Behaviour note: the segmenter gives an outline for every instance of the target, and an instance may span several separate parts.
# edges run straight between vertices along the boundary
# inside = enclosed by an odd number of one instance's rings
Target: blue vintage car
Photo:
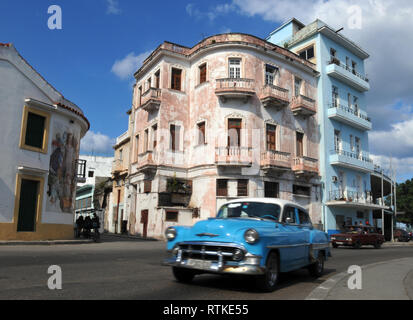
[[[277,199],[248,199],[234,200],[226,203],[220,208],[216,217],[196,223],[193,227],[176,226],[168,228],[165,232],[167,240],[167,249],[170,255],[163,263],[172,267],[175,278],[181,282],[190,282],[195,275],[204,273],[237,274],[255,276],[259,287],[264,291],[269,292],[275,290],[280,272],[287,272],[305,267],[309,269],[311,275],[319,276],[323,273],[325,260],[330,256],[330,246],[327,234],[313,228],[310,218],[306,210],[297,204],[288,201]]]

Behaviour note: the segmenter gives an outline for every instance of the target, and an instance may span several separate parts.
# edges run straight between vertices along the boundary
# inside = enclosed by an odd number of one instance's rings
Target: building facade
[[[130,163],[130,134],[129,129],[116,139],[116,143],[114,147],[114,159],[112,165],[111,175],[113,186],[106,218],[105,219],[105,230],[112,233],[126,233],[128,229],[129,215],[129,203],[127,200],[127,192],[128,194],[127,182]],[[131,119],[131,110],[129,110],[127,113]],[[129,126],[131,125],[131,121],[129,121]]]
[[[296,201],[308,208],[314,223],[322,229],[321,204],[321,188],[319,180],[319,136],[317,124],[317,81],[318,73],[314,64],[280,47],[253,36],[244,34],[224,34],[207,38],[191,48],[167,42],[160,45],[144,62],[142,67],[135,73],[135,82],[128,134],[130,148],[128,176],[125,189],[129,233],[147,237],[162,238],[165,229],[172,225],[191,225],[199,220],[215,216],[218,207],[227,200],[246,197],[274,197]]]
[[[76,185],[78,181],[78,173],[84,170],[84,163],[78,160],[80,139],[86,134],[90,125],[80,108],[66,99],[31,67],[17,51],[12,44],[0,44],[0,110],[4,116],[0,117],[0,135],[2,139],[2,146],[0,174],[0,240],[37,240],[70,239],[74,237],[73,224]],[[83,168],[79,167],[80,162]]]
[[[373,216],[374,211],[384,212],[390,209],[384,205],[383,198],[389,194],[388,179],[384,179],[387,186],[386,190],[378,182],[373,163],[369,155],[368,133],[372,128],[372,123],[367,113],[366,93],[370,88],[370,84],[365,72],[364,63],[369,56],[363,49],[321,21],[317,20],[306,26],[294,18],[271,33],[267,39],[270,42],[281,45],[303,58],[315,64],[319,73],[317,84],[318,96],[318,120],[320,131],[319,163],[322,186],[322,208],[323,224],[327,233],[332,234],[342,231],[346,225],[371,224],[376,223],[377,217]]]

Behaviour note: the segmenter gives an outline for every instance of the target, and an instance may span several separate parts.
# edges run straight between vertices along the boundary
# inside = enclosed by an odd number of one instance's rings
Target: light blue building
[[[326,232],[333,234],[343,230],[345,225],[366,224],[381,226],[387,208],[383,204],[382,198],[386,195],[380,182],[380,178],[369,156],[369,148],[368,133],[372,128],[372,124],[366,110],[366,93],[370,88],[370,84],[365,72],[364,61],[370,56],[363,49],[321,21],[317,20],[306,26],[296,19],[292,19],[269,34],[267,41],[286,48],[315,64],[320,74],[318,81],[318,120],[320,132],[320,174],[322,178],[323,224]],[[380,190],[372,190],[372,185],[376,186],[380,185]]]

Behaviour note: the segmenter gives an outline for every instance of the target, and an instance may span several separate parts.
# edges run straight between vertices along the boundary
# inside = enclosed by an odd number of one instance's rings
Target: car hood
[[[227,219],[211,219],[199,222],[187,231],[184,241],[220,241],[225,242],[241,240],[245,231],[251,228],[255,229],[259,232],[263,228],[274,228],[276,222],[251,218],[231,218]]]

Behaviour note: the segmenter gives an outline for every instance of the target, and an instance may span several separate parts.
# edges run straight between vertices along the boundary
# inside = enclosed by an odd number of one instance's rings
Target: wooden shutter
[[[303,146],[303,137],[304,137],[303,133],[297,132],[297,148],[296,152],[297,157],[302,157],[304,153]]]
[[[172,80],[171,84],[172,89],[179,90],[180,92],[181,88],[181,78],[182,70],[172,68]]]
[[[144,193],[151,193],[152,189],[152,180],[144,180]]]
[[[248,180],[238,180],[238,196],[248,196]]]
[[[231,147],[238,146],[238,148],[241,144],[241,128],[242,120],[238,119],[229,119],[228,122],[228,146],[233,146]]]
[[[199,123],[198,126],[198,144],[199,145],[205,144],[206,140],[205,139],[205,122],[201,122],[203,123]]]
[[[25,144],[32,147],[39,148],[39,149],[43,148],[43,143],[45,132],[44,134],[46,118],[40,115],[34,113],[28,112],[26,132],[25,140]]]
[[[203,83],[207,81],[206,78],[206,73],[207,71],[206,64],[202,64],[204,65],[200,66],[200,83]]]
[[[271,151],[275,151],[276,149],[276,126],[268,124],[267,123],[266,130],[267,149],[267,150]]]
[[[37,213],[38,203],[39,185],[39,181],[29,180],[23,179],[21,180],[19,210],[17,229],[18,232],[35,232],[36,219]]]

